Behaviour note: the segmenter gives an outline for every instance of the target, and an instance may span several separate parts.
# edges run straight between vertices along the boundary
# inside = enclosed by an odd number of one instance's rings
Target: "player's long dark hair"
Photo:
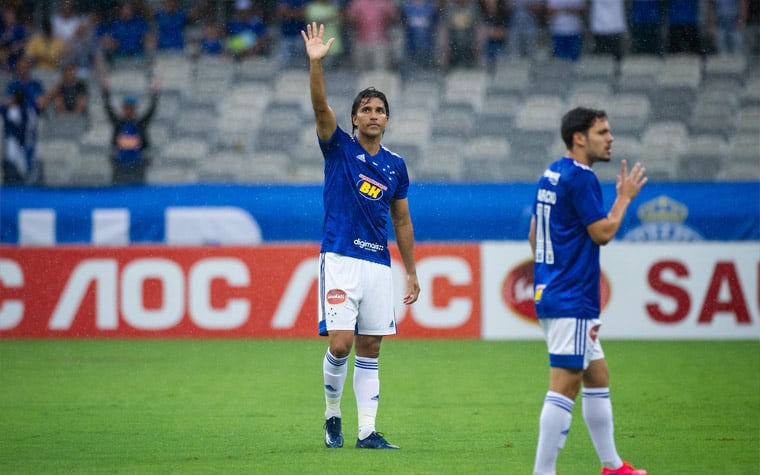
[[[606,119],[607,115],[604,110],[600,110],[582,107],[576,107],[565,114],[562,119],[561,126],[561,137],[568,150],[572,149],[574,133],[578,132],[586,134],[597,119]]]
[[[351,112],[351,119],[356,115],[360,105],[367,100],[374,98],[379,98],[384,104],[386,113],[386,117],[390,117],[389,107],[386,95],[373,87],[368,87],[358,93],[353,102]],[[356,131],[356,126],[352,126],[352,133]],[[353,125],[353,120],[351,122]]]

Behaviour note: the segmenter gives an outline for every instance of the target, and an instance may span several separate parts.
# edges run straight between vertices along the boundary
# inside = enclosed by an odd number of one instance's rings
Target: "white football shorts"
[[[397,334],[393,300],[393,286],[391,269],[387,266],[330,252],[322,252],[320,256],[318,303],[319,334],[325,336],[331,331],[340,330],[350,330],[361,335],[381,336]]]
[[[604,353],[598,337],[598,332],[602,323],[600,319],[554,318],[543,318],[538,320],[543,330],[549,354],[550,366],[553,367],[575,369],[587,369],[590,362],[596,360],[604,358]]]

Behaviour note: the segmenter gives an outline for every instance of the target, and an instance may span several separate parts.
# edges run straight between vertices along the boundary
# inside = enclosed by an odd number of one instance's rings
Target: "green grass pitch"
[[[388,339],[383,344],[378,428],[392,442],[401,445],[401,451],[364,451],[355,449],[356,415],[350,372],[343,402],[345,447],[336,451],[324,448],[321,366],[326,340],[276,340],[0,341],[0,474],[81,473],[167,474],[246,473],[511,474],[531,474],[538,420],[548,373],[543,342],[417,341]],[[618,449],[623,457],[648,470],[651,475],[698,474],[722,475],[760,473],[760,342],[664,341],[605,341],[605,349],[611,370]],[[558,460],[561,475],[599,474],[599,467],[577,403],[570,437]]]

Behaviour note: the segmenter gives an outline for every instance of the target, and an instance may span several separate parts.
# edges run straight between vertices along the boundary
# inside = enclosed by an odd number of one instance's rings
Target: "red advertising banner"
[[[259,247],[88,247],[0,248],[0,338],[304,338],[317,336],[317,310],[318,245],[268,245]],[[416,256],[422,291],[419,301],[410,307],[402,304],[405,278],[398,254],[393,254],[399,338],[480,338],[481,328],[479,246],[475,244],[448,244],[444,245],[417,245]]]

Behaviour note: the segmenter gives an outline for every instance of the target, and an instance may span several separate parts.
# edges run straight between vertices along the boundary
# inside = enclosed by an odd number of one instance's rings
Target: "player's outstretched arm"
[[[322,140],[328,140],[337,129],[337,120],[332,110],[327,103],[327,95],[323,72],[322,61],[329,51],[335,38],[331,38],[324,42],[324,25],[319,25],[319,28],[315,22],[307,25],[306,31],[301,31],[310,65],[310,90],[312,105],[314,111],[318,137]]]
[[[611,240],[617,232],[621,224],[626,211],[630,203],[637,195],[648,179],[645,175],[645,169],[640,163],[636,163],[629,173],[627,173],[627,164],[626,160],[622,160],[621,165],[621,173],[617,178],[616,191],[617,189],[617,197],[606,218],[597,221],[591,224],[586,228],[593,241],[600,245],[605,245]]]

